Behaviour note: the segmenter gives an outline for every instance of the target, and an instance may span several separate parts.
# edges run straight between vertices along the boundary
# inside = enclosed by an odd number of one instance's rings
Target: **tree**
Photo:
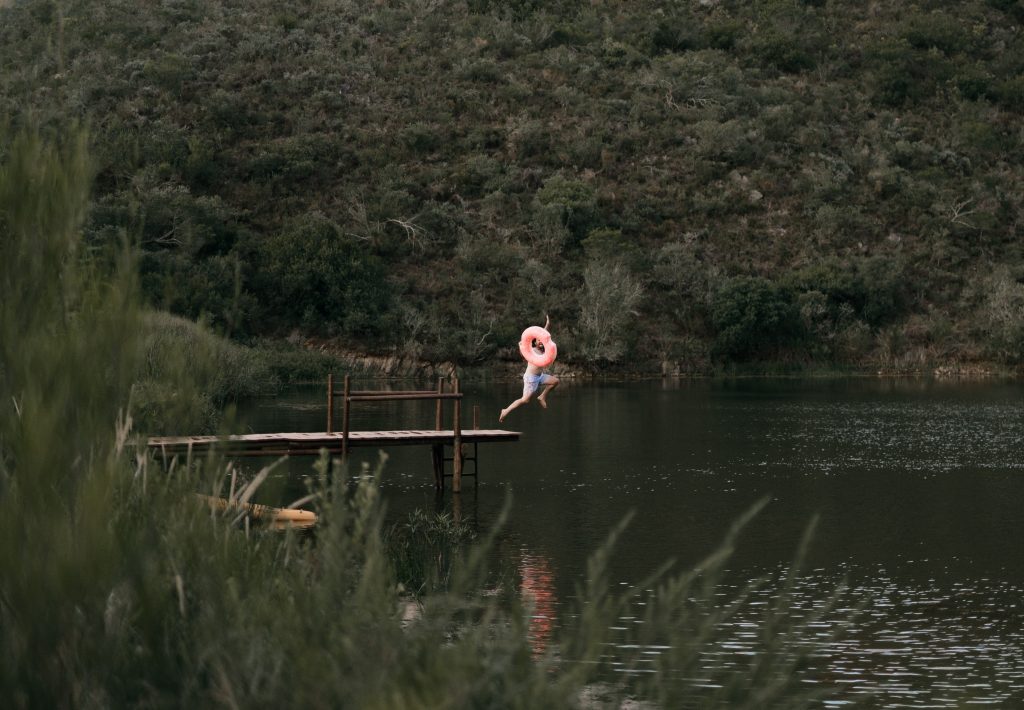
[[[712,309],[712,321],[716,333],[713,351],[716,356],[726,360],[749,361],[776,354],[781,349],[796,342],[802,331],[799,310],[790,292],[774,283],[761,277],[740,276],[729,279],[715,294]]]
[[[584,285],[580,298],[581,305],[579,350],[582,355],[590,360],[616,362],[625,354],[633,331],[632,323],[645,292],[639,279],[633,275],[624,263],[594,260],[584,269]]]
[[[291,221],[281,230],[258,244],[254,261],[254,289],[267,321],[282,326],[297,325],[311,332],[360,336],[375,336],[383,331],[382,320],[390,314],[391,294],[382,264],[357,238],[342,233],[338,225],[320,213],[312,212]]]

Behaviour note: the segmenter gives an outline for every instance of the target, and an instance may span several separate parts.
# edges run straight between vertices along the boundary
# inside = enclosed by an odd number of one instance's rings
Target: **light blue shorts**
[[[526,373],[523,377],[524,386],[523,393],[524,397],[531,395],[537,391],[540,387],[549,383],[554,379],[551,375],[544,373],[533,375]]]

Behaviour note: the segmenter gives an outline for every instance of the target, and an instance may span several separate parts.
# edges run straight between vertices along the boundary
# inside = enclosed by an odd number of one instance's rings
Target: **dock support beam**
[[[330,434],[333,430],[334,398],[334,385],[333,374],[329,374],[327,382],[327,412],[326,433]]]
[[[454,406],[453,439],[453,476],[452,487],[453,493],[457,493],[461,492],[461,483],[463,463],[462,454],[461,411],[461,399],[454,399]],[[459,382],[457,377],[453,381],[454,392],[459,394]]]
[[[350,431],[350,421],[349,417],[350,403],[350,394],[351,390],[350,383],[350,376],[346,374],[344,379],[343,400],[342,433],[342,438],[341,457],[343,462],[347,460],[349,431]]]
[[[444,487],[444,448],[443,444],[436,444],[431,447],[432,463],[434,477],[435,487],[438,491],[442,491]]]
[[[443,426],[443,400],[439,397],[436,402],[435,419],[435,430],[441,430]],[[442,378],[438,378],[437,391],[438,395],[444,394],[444,382]]]
[[[432,445],[432,461],[435,484],[435,488],[439,491],[443,491],[444,485],[444,445]],[[443,426],[443,401],[439,397],[436,402],[435,417],[435,430],[440,431]],[[437,392],[439,395],[444,393],[444,379],[439,377],[437,383]]]

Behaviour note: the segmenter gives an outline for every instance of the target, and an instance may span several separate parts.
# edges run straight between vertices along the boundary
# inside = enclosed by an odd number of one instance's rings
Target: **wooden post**
[[[342,447],[341,454],[343,461],[347,457],[348,443],[350,427],[350,403],[349,399],[351,390],[350,383],[350,377],[347,373],[344,378],[343,399],[342,440]]]
[[[436,490],[443,491],[444,487],[444,445],[441,444],[432,446],[432,460]],[[435,431],[441,431],[443,424],[443,400],[439,397],[436,401],[435,422]],[[444,393],[444,381],[439,376],[437,386],[437,392],[439,395]]]
[[[434,474],[435,488],[442,491],[444,487],[444,461],[443,444],[436,444],[431,447],[433,472]]]
[[[333,374],[329,374],[327,381],[327,412],[326,433],[332,433],[333,427],[334,388]]]
[[[453,493],[459,493],[461,489],[462,465],[462,454],[461,445],[462,441],[461,430],[461,399],[454,399],[453,444],[453,483],[452,487]],[[454,392],[459,393],[459,383],[456,377],[453,382],[453,386]]]
[[[479,455],[478,448],[478,441],[473,441],[474,484],[476,485],[478,481],[477,475],[479,466],[478,459]],[[473,430],[479,430],[480,414],[479,405],[473,405]]]
[[[462,516],[461,495],[452,495],[452,515],[454,523],[462,523]]]
[[[436,402],[435,430],[439,431],[442,429],[443,421],[443,400],[438,398]],[[442,395],[444,391],[444,383],[442,378],[438,378],[437,393]]]

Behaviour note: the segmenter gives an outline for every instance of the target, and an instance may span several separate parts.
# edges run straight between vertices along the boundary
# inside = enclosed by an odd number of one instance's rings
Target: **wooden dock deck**
[[[215,449],[225,455],[240,456],[318,455],[322,448],[333,454],[342,454],[343,436],[342,432],[296,432],[282,433],[248,434],[224,436],[162,436],[148,438],[148,447],[166,455],[199,454]],[[352,431],[347,434],[347,448],[404,445],[455,445],[455,430],[390,430],[386,431]],[[467,444],[519,440],[520,432],[488,429],[468,429],[460,432],[461,442]]]
[[[444,488],[445,463],[451,461],[452,492],[460,492],[464,461],[473,461],[475,477],[478,463],[477,448],[480,443],[519,441],[520,432],[479,428],[479,407],[473,407],[472,428],[463,430],[461,408],[463,395],[459,390],[458,378],[453,378],[451,392],[445,392],[445,382],[439,379],[435,390],[352,390],[349,376],[345,375],[343,391],[335,391],[333,375],[329,375],[327,382],[326,431],[320,432],[263,433],[220,436],[201,435],[152,437],[147,441],[148,448],[164,456],[195,455],[215,450],[226,456],[316,456],[324,449],[345,459],[350,448],[357,447],[380,447],[400,445],[430,445],[435,485],[440,489]],[[350,412],[353,404],[433,399],[436,403],[434,429],[355,431],[350,430]],[[343,406],[341,432],[334,431],[335,398],[340,397]],[[443,429],[443,403],[452,401],[452,429]],[[445,456],[445,446],[451,449],[451,457]],[[468,445],[472,445],[472,455],[468,455]]]

